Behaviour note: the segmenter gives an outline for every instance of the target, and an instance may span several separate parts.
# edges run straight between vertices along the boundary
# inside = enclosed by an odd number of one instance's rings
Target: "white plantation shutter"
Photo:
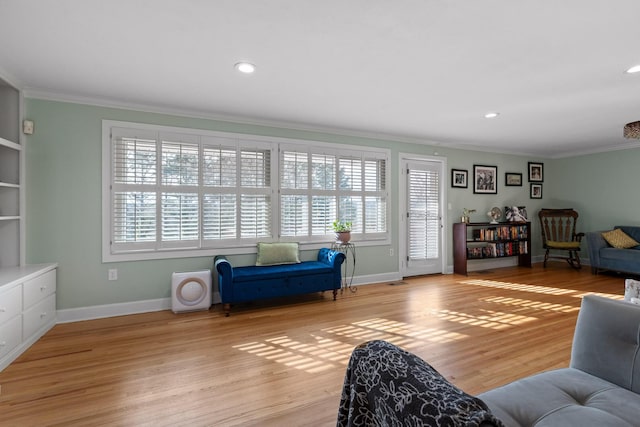
[[[114,249],[126,248],[138,250],[155,249],[157,224],[156,207],[157,193],[154,191],[158,180],[157,155],[157,149],[155,133],[140,131],[130,134],[116,127],[112,132],[113,144],[112,149],[111,218],[111,244]]]
[[[387,228],[387,222],[386,167],[387,163],[385,159],[373,159],[369,158],[364,160],[364,166],[363,183],[365,192],[364,217],[364,232],[369,234],[382,233],[386,232]]]
[[[439,257],[440,250],[439,245],[439,231],[440,227],[439,212],[439,174],[437,170],[430,170],[408,169],[409,203],[408,217],[409,225],[409,243],[408,254],[409,260],[425,260]]]
[[[113,245],[119,245],[129,243],[156,243],[156,194],[149,192],[118,192],[114,192],[113,203]],[[153,247],[150,245],[146,244],[145,247]]]
[[[338,218],[353,222],[353,231],[359,240],[388,239],[387,170],[389,152],[385,150],[344,148],[338,145],[301,142],[286,144],[276,139],[231,134],[116,122],[117,126],[108,127],[103,148],[105,155],[103,174],[108,180],[105,190],[105,235],[108,239],[104,252],[108,260],[143,259],[146,255],[119,258],[120,255],[155,252],[159,258],[177,255],[179,250],[254,247],[256,242],[282,238],[302,242],[327,242],[333,238],[332,222]]]
[[[203,194],[203,237],[205,241],[217,241],[235,239],[237,238],[237,198],[236,194]]]
[[[322,236],[333,233],[332,226],[333,221],[336,219],[336,200],[335,196],[330,196],[314,195],[312,198],[312,235],[317,236]]]
[[[238,205],[239,193],[237,188],[239,171],[238,165],[239,161],[238,148],[236,140],[225,138],[202,137],[203,147],[203,172],[203,186],[202,211],[203,241],[206,246],[223,246],[227,242],[237,239],[239,235]]]
[[[268,196],[242,194],[240,207],[241,211],[240,220],[240,237],[248,239],[257,239],[271,237],[271,198]]]
[[[197,137],[190,135],[163,134],[160,136],[161,142],[161,201],[160,212],[161,232],[159,246],[163,248],[198,248],[200,239],[200,206],[198,190],[199,182],[200,148]]]
[[[378,159],[369,152],[358,152],[336,149],[331,151],[312,147],[304,149],[298,146],[294,148],[281,147],[280,192],[280,236],[285,237],[295,237],[306,236],[309,241],[325,241],[333,236],[332,223],[337,219],[351,222],[354,235],[361,240],[387,238],[387,201],[386,187],[387,173],[386,166],[388,159],[382,153]]]
[[[307,236],[309,228],[309,196],[305,195],[282,195],[281,200],[280,213],[281,211],[281,236]]]
[[[240,151],[240,234],[240,238],[257,240],[272,237],[271,166],[271,149],[243,147]]]

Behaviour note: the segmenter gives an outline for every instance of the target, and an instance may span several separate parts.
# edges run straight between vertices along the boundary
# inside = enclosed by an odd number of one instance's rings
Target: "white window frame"
[[[379,193],[386,199],[386,231],[382,233],[354,233],[354,240],[361,246],[390,244],[390,204],[389,196],[390,174],[390,150],[386,149],[281,138],[193,129],[138,123],[108,120],[102,120],[102,259],[108,262],[159,259],[238,254],[255,253],[257,241],[298,241],[303,249],[314,249],[329,245],[333,239],[333,233],[322,236],[304,236],[280,237],[280,213],[281,201],[280,178],[280,154],[282,150],[297,151],[304,151],[316,154],[322,153],[333,153],[338,156],[372,159],[385,159],[384,181],[387,186]],[[117,129],[138,133],[142,136],[172,134],[203,143],[212,138],[229,141],[244,147],[263,148],[271,151],[270,166],[271,237],[250,239],[206,240],[202,234],[202,206],[200,206],[200,228],[198,244],[178,242],[174,245],[165,245],[160,238],[158,244],[142,245],[135,250],[114,250],[112,245],[113,227],[112,208],[113,186],[112,166],[113,156],[112,132]],[[209,190],[200,184],[196,190],[200,197]],[[203,159],[200,157],[200,178],[203,173],[202,167]],[[156,223],[157,233],[160,233],[160,225]],[[159,174],[156,179],[162,180]]]

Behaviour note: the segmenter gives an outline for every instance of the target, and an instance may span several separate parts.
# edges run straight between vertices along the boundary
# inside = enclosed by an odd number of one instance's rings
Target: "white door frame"
[[[447,159],[439,156],[427,156],[409,153],[399,153],[399,212],[399,223],[398,228],[399,232],[398,249],[400,272],[402,277],[406,277],[408,272],[407,255],[407,238],[406,234],[407,226],[407,203],[408,193],[406,176],[407,174],[405,163],[409,161],[425,161],[439,163],[439,172],[441,177],[439,189],[440,195],[440,206],[441,226],[440,230],[441,252],[441,273],[446,273],[447,269],[448,248],[447,231],[445,227],[448,223],[447,216],[447,201],[446,184],[448,180],[446,175],[447,165]]]

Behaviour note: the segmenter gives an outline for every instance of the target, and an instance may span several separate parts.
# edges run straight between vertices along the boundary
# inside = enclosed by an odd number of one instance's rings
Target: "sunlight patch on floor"
[[[470,314],[443,309],[444,310],[434,310],[433,314],[440,319],[467,325],[499,330],[522,324],[531,321],[537,320],[537,318],[533,317],[509,313],[500,312],[491,310],[479,310],[481,314],[474,315]]]
[[[480,301],[507,305],[510,306],[517,306],[532,309],[566,313],[578,311],[579,307],[575,306],[571,306],[531,300],[517,298],[501,297],[495,296],[497,297],[490,297],[480,298]]]
[[[511,290],[528,292],[551,295],[567,295],[575,292],[575,290],[527,284],[503,282],[488,280],[470,279],[472,280],[466,280],[460,281],[460,283],[470,285],[490,287],[502,289],[507,289]]]
[[[336,362],[342,365],[346,364],[354,346],[342,342],[311,335],[313,342],[305,343],[286,336],[281,336],[268,339],[263,342],[254,342],[238,345],[233,348],[294,368],[306,371],[310,373],[317,373],[337,367]]]
[[[430,328],[382,318],[374,318],[349,324],[323,329],[323,333],[351,339],[349,343],[314,334],[309,335],[309,342],[302,341],[285,335],[266,339],[260,343],[255,341],[233,346],[233,348],[290,367],[306,371],[310,373],[317,373],[332,369],[339,365],[346,365],[354,347],[352,340],[355,339],[360,343],[373,340],[384,340],[407,349],[418,346],[426,341],[441,343],[445,343],[469,337],[467,335],[436,328]]]
[[[441,343],[445,343],[460,339],[466,338],[468,335],[453,332],[437,328],[433,328],[410,324],[403,322],[380,318],[373,318],[348,325],[322,330],[324,331],[342,336],[367,340],[380,339],[390,341],[397,345],[400,343],[410,343],[417,340],[420,342],[427,341]]]
[[[594,295],[612,299],[620,300],[624,300],[624,295],[611,294],[607,293],[593,292],[582,292],[584,293],[579,293],[574,296],[581,298],[587,295]]]

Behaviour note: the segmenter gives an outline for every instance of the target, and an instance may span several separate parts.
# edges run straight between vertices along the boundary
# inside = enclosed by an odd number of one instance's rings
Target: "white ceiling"
[[[383,137],[455,147],[465,147],[551,158],[637,146],[638,142],[623,139],[623,124],[640,119],[640,74],[624,74],[625,69],[640,62],[640,0],[254,0],[0,0],[0,72],[23,88],[27,96],[79,100],[101,104],[130,106],[202,116]],[[257,64],[254,75],[240,75],[233,67],[241,59]],[[490,121],[482,116],[491,110],[501,114]]]

